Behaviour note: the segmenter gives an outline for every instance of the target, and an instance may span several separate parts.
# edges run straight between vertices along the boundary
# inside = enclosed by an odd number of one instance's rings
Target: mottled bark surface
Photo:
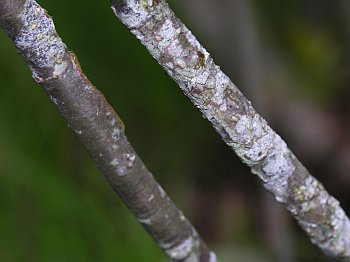
[[[326,254],[334,257],[350,259],[350,221],[336,199],[328,194],[321,183],[312,176],[308,172],[289,149],[284,141],[271,129],[263,118],[257,114],[251,104],[231,81],[213,61],[209,54],[200,44],[193,35],[175,15],[164,0],[115,0],[111,6],[117,16],[143,44],[151,54],[173,79],[177,82],[184,93],[212,124],[224,140],[251,170],[255,174],[262,180],[264,187],[274,195],[277,201],[283,204],[298,221],[313,243],[320,247]]]
[[[74,54],[70,53],[65,45],[57,34],[52,20],[45,11],[33,0],[0,0],[0,25],[13,41],[17,49],[31,69],[35,81],[42,85],[47,94],[88,151],[99,168],[114,189],[124,201],[139,221],[154,238],[158,244],[173,261],[216,261],[214,253],[210,252],[196,231],[183,214],[173,203],[146,168],[129,143],[125,135],[123,123],[99,91],[93,86],[82,72]]]

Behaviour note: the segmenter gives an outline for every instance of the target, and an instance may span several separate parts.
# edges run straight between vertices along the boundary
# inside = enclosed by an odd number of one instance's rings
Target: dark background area
[[[109,1],[58,1],[42,0],[38,2],[52,15],[58,32],[70,50],[76,54],[86,75],[102,92],[124,121],[129,139],[140,156],[171,197],[190,219],[204,238],[217,253],[220,261],[328,261],[318,249],[313,246],[288,213],[265,192],[260,183],[221,140],[214,130],[140,44],[116,18],[111,10]],[[172,0],[171,6],[213,56],[215,60],[248,97],[315,177],[322,181],[329,192],[337,198],[346,212],[350,214],[350,108],[349,104],[350,62],[350,2],[346,0],[287,0],[283,1],[273,0]],[[163,254],[114,193],[40,87],[31,78],[29,70],[4,33],[0,32],[0,262],[21,261],[167,261]]]

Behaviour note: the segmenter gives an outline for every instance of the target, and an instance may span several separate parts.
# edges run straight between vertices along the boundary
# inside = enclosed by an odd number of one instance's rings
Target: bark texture
[[[305,230],[312,242],[321,248],[328,256],[350,260],[350,221],[336,199],[328,194],[321,183],[310,174],[289,149],[284,141],[271,129],[263,118],[257,114],[251,104],[240,91],[213,61],[209,54],[200,44],[193,35],[171,10],[165,0],[113,0],[112,9],[116,15],[142,43],[165,70],[179,85],[184,93],[211,123],[225,141],[251,170],[255,174],[262,180],[264,187],[274,195],[277,201],[283,204],[297,220],[301,226]]]
[[[34,0],[0,0],[0,25],[13,41],[17,49],[31,69],[34,80],[42,85],[47,94],[88,151],[103,174],[137,219],[154,238],[158,244],[173,261],[216,261],[215,254],[209,250],[196,231],[180,210],[176,207],[150,173],[130,145],[124,133],[124,125],[116,113],[107,102],[102,94],[94,87],[83,73],[74,54],[70,53],[56,32],[52,19]]]

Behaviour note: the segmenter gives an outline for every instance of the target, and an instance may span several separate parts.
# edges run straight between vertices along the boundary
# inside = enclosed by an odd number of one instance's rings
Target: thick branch
[[[145,46],[152,55],[173,79],[177,82],[184,93],[213,125],[223,139],[262,181],[266,189],[274,195],[277,201],[283,204],[298,221],[302,228],[306,231],[312,242],[321,248],[328,255],[339,258],[350,258],[350,221],[339,205],[338,201],[327,193],[322,184],[313,177],[309,173],[289,149],[284,141],[269,127],[264,119],[256,113],[251,104],[231,81],[213,61],[209,54],[200,44],[193,35],[175,15],[164,0],[115,0],[111,6],[117,16]]]
[[[180,211],[176,207],[146,168],[129,143],[124,133],[124,127],[121,120],[102,95],[89,81],[82,71],[74,55],[68,51],[65,45],[57,34],[52,20],[42,8],[33,0],[0,0],[0,24],[13,41],[18,51],[23,57],[31,69],[35,80],[43,86],[45,91],[56,106],[69,125],[77,135],[113,188],[120,196],[139,221],[154,238],[158,244],[173,261],[216,261],[214,253],[210,252],[193,227]]]

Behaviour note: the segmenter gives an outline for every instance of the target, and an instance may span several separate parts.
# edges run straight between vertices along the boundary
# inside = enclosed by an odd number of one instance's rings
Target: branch
[[[321,248],[326,254],[334,257],[350,259],[350,221],[339,205],[338,201],[327,193],[322,184],[313,177],[309,173],[289,149],[284,141],[271,129],[263,118],[256,113],[251,104],[240,91],[213,61],[209,54],[200,44],[193,35],[175,15],[164,0],[113,0],[112,8],[116,15],[142,43],[165,70],[178,84],[183,92],[212,124],[224,140],[250,169],[255,174],[262,180],[264,187],[274,195],[277,201],[283,204],[297,220],[301,226],[305,230],[312,242]]]
[[[57,34],[53,22],[44,9],[39,6],[34,0],[0,0],[0,25],[13,41],[17,49],[31,69],[35,81],[42,85],[47,94],[88,151],[103,174],[137,219],[154,238],[158,244],[173,261],[216,261],[215,255],[209,250],[196,231],[180,210],[176,207],[146,168],[129,143],[124,133],[123,123],[104,97],[89,81],[82,71],[74,54],[70,53],[65,45]]]

